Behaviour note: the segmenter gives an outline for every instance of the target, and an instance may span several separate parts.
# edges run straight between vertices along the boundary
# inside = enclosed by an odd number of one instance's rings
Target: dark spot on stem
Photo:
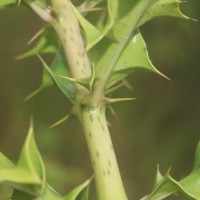
[[[85,55],[85,51],[83,51],[81,55],[82,55],[83,58]]]
[[[110,175],[110,170],[107,170],[107,174]]]
[[[71,36],[70,35],[70,40],[73,41],[75,39]]]
[[[66,45],[67,41],[65,37],[63,40]]]
[[[100,121],[101,119],[99,115],[98,114],[97,119],[100,123]]]
[[[93,122],[93,117],[90,113],[89,116],[90,122]]]
[[[67,32],[67,31],[65,27],[63,29],[64,34],[65,33]]]
[[[101,123],[101,128],[104,133],[105,129],[103,125]]]
[[[86,70],[87,67],[86,63],[85,62],[83,66]]]
[[[104,109],[103,105],[100,109],[100,113],[103,114],[104,113]]]
[[[99,157],[99,152],[97,150],[96,153],[97,157]]]
[[[92,163],[94,167],[95,165],[95,161],[93,159]]]
[[[103,171],[103,175],[106,176],[106,173],[104,169]]]
[[[72,27],[70,27],[70,31],[73,32],[74,31]]]
[[[91,132],[88,133],[88,134],[90,138],[92,137]]]
[[[85,74],[85,70],[82,68],[81,70],[82,74]]]
[[[111,161],[109,159],[108,162],[109,167],[111,167]]]

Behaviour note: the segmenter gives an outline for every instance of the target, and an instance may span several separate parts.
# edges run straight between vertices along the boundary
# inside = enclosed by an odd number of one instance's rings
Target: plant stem
[[[75,84],[76,92],[76,101],[75,106],[77,113],[77,115],[81,122],[83,127],[93,167],[94,172],[98,198],[100,200],[127,200],[120,174],[109,132],[105,115],[105,104],[95,104],[91,103],[83,104],[84,98],[88,99],[90,95],[88,90],[77,84]],[[52,0],[52,7],[53,13],[51,23],[60,39],[68,62],[72,77],[78,79],[86,78],[91,76],[91,67],[84,45],[80,31],[79,24],[77,18],[70,1],[68,0]],[[99,98],[98,102],[100,102]]]
[[[93,98],[94,102],[98,102],[99,99],[101,99],[105,89],[107,83],[111,75],[118,60],[125,47],[129,41],[132,34],[137,27],[138,24],[141,17],[144,13],[150,4],[151,4],[152,0],[145,0],[147,1],[142,1],[138,3],[137,7],[139,11],[133,20],[132,23],[130,27],[124,35],[124,36],[120,42],[118,47],[115,52],[113,57],[108,65],[106,69],[107,69],[103,75],[100,80],[97,84],[96,89],[95,87]]]
[[[90,77],[91,75],[91,68],[89,60],[87,56],[87,55],[82,38],[78,20],[70,1],[66,0],[52,0],[52,6],[55,16],[53,21],[52,19],[52,24],[60,39],[65,53],[65,56],[68,62],[71,73],[73,78],[81,79],[83,78]]]
[[[94,172],[97,192],[98,198],[100,200],[127,200],[127,199],[121,178],[116,158],[112,143],[109,132],[105,115],[105,105],[100,104],[96,105],[88,105],[83,107],[81,111],[81,122],[84,128],[85,136],[87,143]]]

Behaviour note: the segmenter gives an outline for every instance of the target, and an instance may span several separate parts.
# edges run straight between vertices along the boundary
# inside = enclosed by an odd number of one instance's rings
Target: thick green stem
[[[58,35],[61,41],[65,54],[66,58],[68,62],[71,73],[73,78],[81,79],[83,78],[90,77],[91,75],[91,68],[89,60],[85,49],[80,30],[79,23],[77,17],[69,0],[52,0],[52,7],[54,11],[55,16],[53,21],[52,19],[52,24]]]
[[[82,87],[75,85],[77,89],[76,92],[76,101],[75,106],[77,109],[77,114],[84,128],[85,136],[87,142],[90,155],[94,171],[98,198],[100,200],[127,200],[118,167],[109,132],[105,115],[105,106],[101,104],[96,105],[91,103],[90,100],[92,99],[89,93],[89,91]],[[84,78],[91,76],[91,67],[84,46],[79,27],[79,24],[70,1],[68,0],[52,0],[52,6],[55,15],[53,20],[51,22],[59,37],[63,46],[64,50],[69,66],[71,73],[73,78],[79,79]],[[99,102],[103,99],[99,99],[98,102]]]
[[[90,155],[94,172],[98,198],[100,200],[127,200],[127,199],[121,178],[116,158],[112,143],[109,132],[105,115],[105,105],[89,105],[83,107],[80,114],[81,116],[81,121],[84,128],[85,136],[89,150]]]

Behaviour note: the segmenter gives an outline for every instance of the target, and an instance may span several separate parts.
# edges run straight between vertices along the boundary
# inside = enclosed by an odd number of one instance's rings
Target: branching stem
[[[136,28],[138,24],[141,17],[144,13],[150,4],[152,0],[145,0],[147,1],[142,1],[142,3],[139,2],[138,9],[139,11],[135,18],[134,18],[132,23],[130,27],[120,42],[120,43],[114,54],[114,55],[111,61],[108,65],[107,69],[97,84],[95,91],[94,89],[93,100],[94,102],[98,102],[102,97],[107,83],[119,58],[125,47],[129,41],[132,34]]]

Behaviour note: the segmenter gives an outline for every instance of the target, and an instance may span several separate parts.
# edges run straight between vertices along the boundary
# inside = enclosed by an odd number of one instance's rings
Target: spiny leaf
[[[119,58],[117,62],[109,80],[105,88],[109,88],[113,85],[119,81],[123,79],[137,68],[142,68],[158,73],[163,76],[152,64],[149,58],[147,50],[146,45],[139,31],[136,31],[133,36],[131,40],[125,48]],[[105,72],[107,66],[108,66],[112,59],[115,53],[116,47],[117,49],[120,44],[119,42],[112,42],[114,41],[109,39],[105,38],[103,40],[90,51],[90,55],[93,59],[94,64],[96,69],[96,79],[100,79],[103,75]]]
[[[42,192],[41,191],[39,198],[38,196],[37,200],[64,200],[62,196],[55,191],[51,186],[47,185],[46,185]]]
[[[58,50],[58,44],[57,39],[53,30],[53,29],[49,28],[45,28],[44,31],[43,35],[37,43],[32,49],[25,53],[17,57],[18,59],[22,59],[28,57],[39,54],[56,53]]]
[[[58,77],[59,74],[61,74],[64,76],[69,75],[69,72],[65,62],[62,55],[60,54],[58,54],[51,66],[51,67],[48,66],[43,59],[39,56],[40,59],[46,71],[52,79],[53,81],[59,88],[66,97],[69,98],[70,101],[73,102],[75,97],[73,85],[70,83],[65,81]]]
[[[111,11],[115,5],[117,1],[118,0],[108,0],[107,3],[107,9],[108,15],[106,24],[105,24],[101,30],[98,29],[83,16],[81,15],[79,11],[74,8],[81,25],[82,25],[83,29],[85,33],[87,43],[86,44],[86,49],[88,50],[90,49],[104,37],[113,25],[114,23],[114,19],[113,19]],[[98,22],[97,23],[98,25]]]
[[[5,155],[0,152],[0,168],[5,168],[14,167],[14,165]]]
[[[156,0],[156,4],[155,2],[147,11],[141,19],[139,23],[139,26],[147,22],[148,21],[157,17],[164,16],[178,17],[179,18],[188,19],[190,18],[183,14],[182,13],[179,8],[179,4],[183,2],[176,0]]]
[[[159,180],[156,185],[154,189],[148,196],[143,198],[143,200],[159,200],[163,199],[168,196],[175,193],[179,195],[181,198],[190,200],[200,200],[200,189],[199,191],[200,185],[200,164],[199,166],[200,160],[200,141],[199,143],[196,151],[195,158],[195,162],[194,167],[192,171],[187,177],[180,181],[179,182],[175,180],[168,174],[166,176],[162,177],[159,171]]]
[[[36,145],[33,133],[33,124],[31,123],[29,130],[28,135],[25,142],[24,146],[23,146],[21,154],[18,162],[17,167],[31,174],[36,178],[37,178],[40,183],[44,182],[46,178],[45,171],[45,169],[43,161],[39,151]]]
[[[112,10],[112,14],[115,18],[116,22],[113,27],[109,32],[109,36],[116,39],[120,41],[124,36],[125,31],[131,26],[133,19],[137,17],[138,15],[139,10],[138,9],[142,3],[143,2],[148,1],[149,3],[142,15],[139,17],[136,28],[137,28],[148,21],[157,17],[164,16],[170,16],[188,19],[188,17],[187,17],[181,13],[179,7],[180,1],[176,0],[138,0],[134,1],[130,0],[124,0],[122,1],[118,0],[118,3],[115,4],[115,8],[113,9]]]
[[[55,83],[60,88],[62,93],[69,98],[69,100],[73,102],[74,98],[74,92],[73,85],[69,82],[67,82],[63,80],[58,77],[58,74],[60,74],[63,76],[68,76],[69,74],[69,70],[67,66],[67,64],[64,58],[64,56],[62,52],[58,52],[55,57],[50,67],[45,63],[43,59],[41,59],[42,63],[44,67],[41,85],[34,91],[29,94],[25,99],[25,101],[29,100],[41,91],[47,88],[48,87],[53,86]]]
[[[196,199],[200,199],[200,142],[199,142],[196,150],[195,159],[194,167],[190,175],[181,181],[180,184],[181,184],[183,188],[184,187],[187,192],[195,196]]]
[[[140,33],[135,30],[133,34],[130,32],[145,22],[158,16],[166,15],[179,17],[186,18],[180,11],[178,1],[174,0],[169,0],[165,1],[161,0],[146,0],[134,1],[130,0],[120,1],[118,0],[117,2],[111,11],[112,15],[115,20],[114,26],[110,30],[107,36],[115,40],[105,38],[98,43],[90,52],[90,56],[95,64],[96,70],[96,78],[98,84],[98,79],[108,73],[108,69],[113,69],[109,71],[110,77],[105,87],[108,88],[122,79],[131,73],[134,69],[139,68],[144,68],[150,70],[159,74],[167,78],[156,69],[152,64],[149,59],[148,54],[145,43]],[[129,36],[130,39],[125,46],[124,43]],[[133,29],[129,28],[133,26]]]
[[[90,179],[89,179],[74,189],[66,196],[65,195],[64,200],[88,200],[88,194],[89,184],[91,183],[92,179],[91,177]]]
[[[23,148],[17,165],[15,166],[7,159],[5,157],[1,156],[1,160],[5,161],[1,163],[5,166],[0,168],[0,180],[3,181],[8,181],[16,183],[24,183],[41,184],[45,179],[45,174],[44,165],[42,159],[35,143],[35,141],[33,135],[33,129],[32,124],[29,129],[29,132],[27,137]]]

